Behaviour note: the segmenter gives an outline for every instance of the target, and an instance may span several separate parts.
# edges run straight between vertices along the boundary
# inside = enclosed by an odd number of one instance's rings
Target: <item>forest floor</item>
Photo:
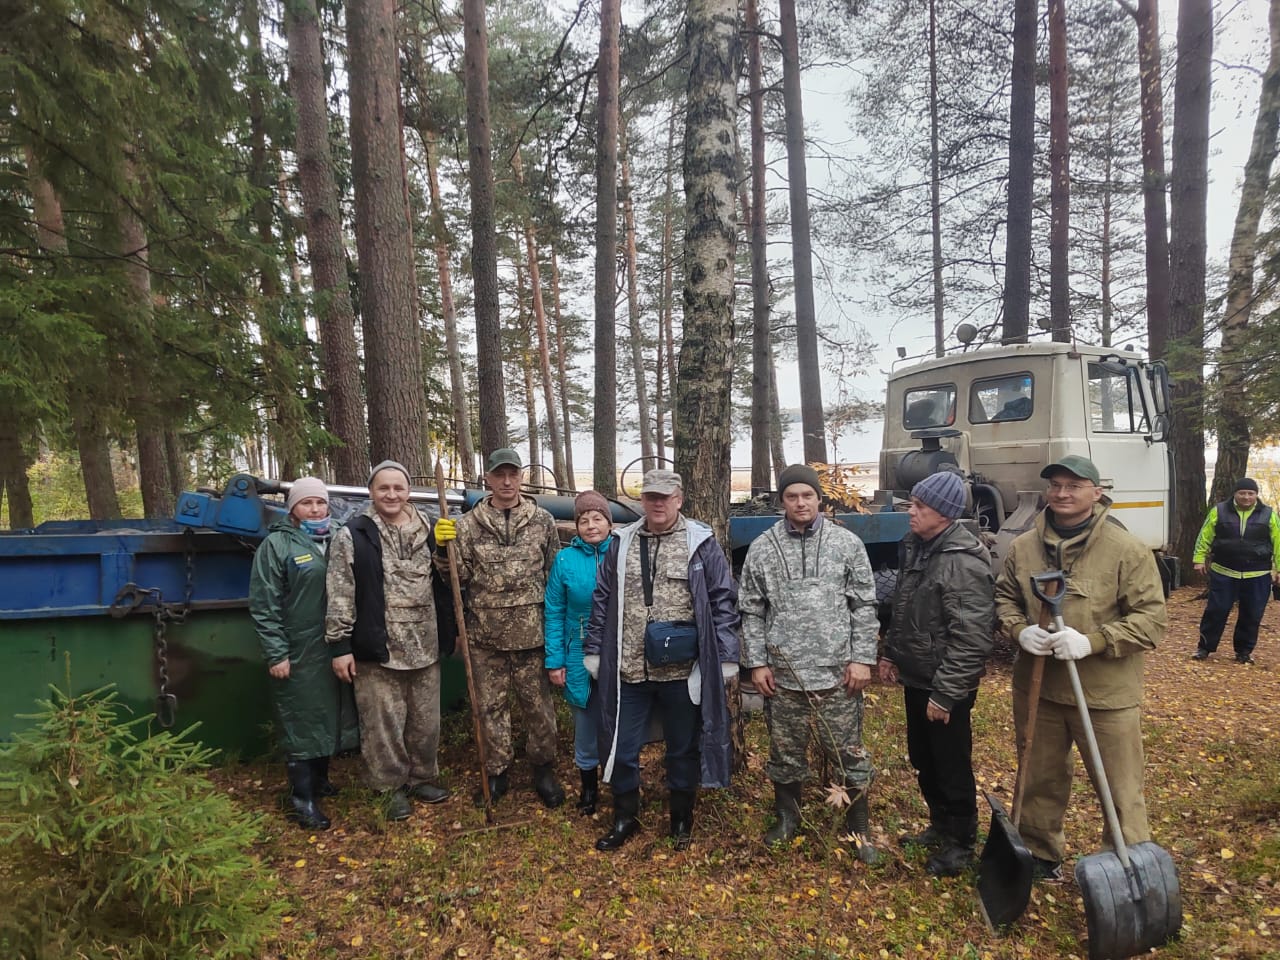
[[[446,717],[441,766],[455,796],[439,806],[416,806],[411,820],[388,824],[359,780],[356,758],[337,761],[334,779],[347,788],[327,803],[334,829],[311,836],[286,824],[279,813],[283,772],[278,764],[244,765],[215,772],[218,784],[269,817],[259,855],[276,875],[285,912],[265,957],[578,958],[670,957],[679,958],[1085,958],[1087,935],[1080,891],[1072,879],[1036,885],[1028,911],[1006,936],[991,935],[980,918],[973,875],[937,880],[922,872],[923,852],[898,848],[897,835],[922,826],[923,806],[906,758],[901,695],[878,685],[868,698],[865,739],[879,770],[872,797],[873,839],[885,855],[881,866],[866,868],[838,841],[840,813],[824,805],[816,782],[807,789],[804,833],[788,850],[768,851],[760,838],[769,821],[772,792],[763,771],[768,742],[761,714],[748,721],[748,767],[727,790],[704,792],[697,806],[694,844],[676,852],[667,836],[659,747],[646,748],[642,832],[616,854],[597,853],[592,842],[611,822],[607,805],[592,819],[573,810],[577,778],[572,768],[571,725],[564,721],[559,772],[570,798],[560,809],[546,811],[531,791],[527,766],[513,766],[512,792],[497,805],[492,826],[470,800],[477,779],[467,714]],[[1169,637],[1146,662],[1146,796],[1155,839],[1170,852],[1180,871],[1183,917],[1181,939],[1155,952],[1161,958],[1280,957],[1280,604],[1270,605],[1253,667],[1234,663],[1228,638],[1208,663],[1190,662],[1202,603],[1192,587],[1171,597]],[[1015,771],[1008,660],[1001,657],[985,677],[974,716],[975,759],[980,791],[992,791],[1009,805]],[[1070,858],[1100,849],[1101,815],[1080,766],[1066,827]]]

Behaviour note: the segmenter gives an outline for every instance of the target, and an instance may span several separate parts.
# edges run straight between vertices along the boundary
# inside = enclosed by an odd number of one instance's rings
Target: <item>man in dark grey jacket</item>
[[[917,843],[935,851],[925,864],[930,875],[955,876],[972,863],[977,824],[976,786],[972,768],[970,715],[991,647],[994,618],[994,584],[988,552],[973,533],[954,521],[963,514],[967,500],[963,482],[955,472],[940,472],[923,479],[911,490],[910,534],[904,539],[890,626],[879,668],[880,680],[903,684],[909,757],[930,815],[930,826],[919,835],[904,838],[904,843]]]

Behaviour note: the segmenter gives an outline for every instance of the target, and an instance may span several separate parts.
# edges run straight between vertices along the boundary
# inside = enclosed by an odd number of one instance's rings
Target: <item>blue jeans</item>
[[[574,763],[579,770],[594,770],[599,766],[598,739],[598,717],[599,697],[596,683],[592,680],[586,706],[582,708],[569,704],[574,724]]]
[[[1234,652],[1237,657],[1249,657],[1256,646],[1259,628],[1271,590],[1271,578],[1267,574],[1247,579],[1232,578],[1215,571],[1209,571],[1209,595],[1200,625],[1199,648],[1211,653],[1216,650],[1232,607],[1238,602],[1238,610],[1233,639]]]
[[[666,750],[665,761],[668,789],[674,791],[696,791],[700,782],[700,753],[701,709],[690,701],[687,680],[659,681],[648,680],[638,683],[620,683],[617,741],[610,784],[615,794],[638,790],[640,782],[639,756],[647,737],[650,712],[656,705],[663,723]]]

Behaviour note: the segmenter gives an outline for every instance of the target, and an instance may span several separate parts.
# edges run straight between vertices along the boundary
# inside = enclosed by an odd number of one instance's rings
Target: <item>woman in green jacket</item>
[[[359,739],[355,710],[349,687],[339,682],[333,673],[324,637],[326,556],[330,533],[329,498],[324,482],[311,476],[294,481],[287,497],[288,516],[274,524],[256,553],[251,573],[249,603],[271,679],[273,701],[291,789],[289,818],[308,830],[327,830],[331,824],[316,799],[337,793],[328,776],[330,757],[339,751],[357,748]]]

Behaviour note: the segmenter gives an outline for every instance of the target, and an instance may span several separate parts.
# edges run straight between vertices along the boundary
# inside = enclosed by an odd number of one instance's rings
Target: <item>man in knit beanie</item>
[[[770,757],[765,771],[774,785],[776,824],[764,835],[766,844],[790,844],[800,826],[801,787],[809,774],[807,756],[811,727],[839,785],[847,788],[850,799],[845,818],[845,831],[854,838],[858,859],[871,865],[879,858],[870,841],[868,793],[875,771],[862,739],[863,691],[870,683],[876,658],[878,626],[874,577],[864,544],[850,530],[826,520],[820,512],[821,486],[817,471],[803,463],[787,467],[777,479],[784,517],[750,544],[742,572],[738,606],[742,624],[742,665],[750,669],[753,684],[766,699],[766,720],[770,735]]]
[[[892,604],[892,618],[879,667],[880,680],[903,685],[909,758],[929,813],[929,826],[922,832],[901,839],[934,851],[925,864],[926,872],[939,876],[957,875],[972,864],[977,827],[976,784],[972,768],[970,716],[992,644],[993,584],[990,555],[974,533],[956,521],[964,512],[967,499],[963,480],[956,472],[946,471],[930,475],[912,487],[909,514],[910,533],[906,536]]]

